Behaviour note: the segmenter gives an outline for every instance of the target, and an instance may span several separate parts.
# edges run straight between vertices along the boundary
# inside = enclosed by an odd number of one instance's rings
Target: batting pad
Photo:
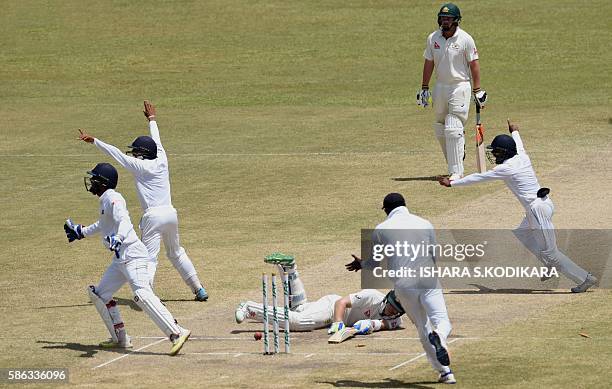
[[[137,304],[154,322],[167,336],[180,334],[180,329],[172,315],[151,290],[140,288],[134,292],[134,300]]]
[[[108,308],[107,306],[94,291],[94,286],[88,286],[87,291],[91,301],[100,315],[110,335],[113,342],[119,342],[116,330],[115,329],[115,324],[122,324],[122,320],[119,314],[118,310],[115,309],[115,319],[116,323],[114,323]]]
[[[461,120],[455,115],[450,114],[446,116],[445,123],[445,127],[444,131],[446,140],[446,149],[449,174],[454,174],[463,175],[464,168],[463,165],[463,160],[465,149],[464,129]]]
[[[445,160],[448,160],[447,156],[446,141],[445,128],[444,124],[438,123],[434,123],[433,126],[436,138],[438,141],[444,154]]]

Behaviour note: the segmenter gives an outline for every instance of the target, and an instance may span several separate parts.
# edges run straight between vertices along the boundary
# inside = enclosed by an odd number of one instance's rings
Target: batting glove
[[[369,334],[373,332],[373,325],[371,320],[365,319],[367,320],[360,320],[353,325],[353,329],[354,328],[358,331],[357,334],[360,335],[364,335]]]
[[[486,91],[478,89],[474,90],[473,91],[474,101],[476,105],[480,107],[481,109],[485,107],[487,99],[487,95]]]
[[[64,228],[69,243],[74,241],[75,240],[79,240],[84,238],[85,237],[82,231],[83,226],[79,224],[74,224],[70,218],[65,221]]]
[[[345,324],[341,321],[339,322],[334,322],[328,330],[328,334],[333,334],[345,328]]]
[[[114,251],[117,258],[121,257],[120,256],[119,254],[120,248],[122,244],[122,238],[117,235],[109,235],[111,236],[106,236],[105,239],[109,246],[109,251]]]
[[[422,107],[426,107],[430,105],[431,103],[431,91],[430,93],[429,88],[427,85],[423,85],[421,90],[417,94],[416,101],[417,99],[417,105]]]

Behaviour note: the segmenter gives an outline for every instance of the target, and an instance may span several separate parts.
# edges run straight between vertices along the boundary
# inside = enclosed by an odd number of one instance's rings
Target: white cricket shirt
[[[475,43],[472,37],[458,26],[455,33],[452,37],[447,39],[443,36],[441,30],[437,30],[430,34],[427,39],[426,48],[423,55],[426,59],[434,62],[436,78],[438,82],[448,84],[471,81],[471,73],[469,63],[479,58]]]
[[[121,194],[112,189],[107,189],[99,199],[99,219],[94,223],[83,228],[83,234],[87,237],[99,233],[104,246],[108,249],[108,244],[105,240],[106,236],[117,235],[122,238],[122,244],[120,248],[120,254],[123,254],[128,247],[136,242],[140,242],[130,219],[125,200]],[[125,255],[120,255],[123,260]]]
[[[351,303],[351,308],[347,308],[344,315],[343,322],[348,326],[352,326],[360,320],[370,319],[371,320],[382,320],[380,313],[385,294],[375,289],[364,289],[356,293],[348,295]],[[386,320],[387,325],[387,329],[392,329],[398,327],[401,323],[401,317],[391,320]]]
[[[491,170],[484,173],[477,173],[471,174],[461,179],[452,181],[450,186],[464,186],[490,180],[503,180],[507,186],[520,202],[527,212],[530,208],[530,204],[537,198],[537,191],[541,189],[530,159],[526,152],[522,141],[518,131],[515,131],[511,134],[516,144],[517,150],[517,155],[504,161],[504,163],[497,165]]]
[[[157,145],[157,158],[154,160],[142,160],[125,154],[120,150],[114,146],[107,144],[96,138],[93,143],[100,149],[115,159],[119,164],[132,173],[135,179],[138,198],[142,208],[145,212],[150,207],[168,206],[172,205],[167,155],[161,143],[158,127],[155,121],[149,121],[150,135]]]

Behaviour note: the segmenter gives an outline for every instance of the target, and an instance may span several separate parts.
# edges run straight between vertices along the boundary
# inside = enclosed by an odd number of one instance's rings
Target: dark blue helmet
[[[91,170],[86,173],[90,176],[84,178],[85,186],[88,191],[99,196],[108,189],[115,189],[118,182],[118,172],[110,163],[99,163]]]
[[[446,3],[441,7],[439,12],[437,16],[438,16],[438,24],[441,25],[441,17],[452,17],[454,18],[454,22],[458,24],[461,20],[461,14],[460,10],[455,4],[451,3]]]
[[[157,158],[157,145],[153,139],[149,136],[138,136],[130,146],[127,146],[131,149],[127,153],[131,153],[134,157],[142,159],[147,159],[152,160]]]
[[[490,162],[496,164],[502,164],[506,160],[518,154],[517,153],[516,144],[514,140],[511,136],[505,134],[501,134],[496,136],[493,140],[490,145],[486,147],[487,151],[487,157]]]

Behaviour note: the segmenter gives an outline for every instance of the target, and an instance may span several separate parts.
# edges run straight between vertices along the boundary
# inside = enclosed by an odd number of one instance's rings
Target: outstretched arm
[[[140,172],[145,170],[144,163],[143,161],[133,157],[125,154],[120,150],[114,146],[105,143],[99,139],[91,135],[86,133],[81,129],[79,129],[80,134],[79,139],[87,143],[91,143],[95,144],[98,148],[116,160],[120,165],[129,170],[133,172]]]
[[[158,153],[165,154],[165,151],[162,145],[159,130],[156,121],[156,110],[155,106],[151,104],[148,100],[144,100],[144,105],[143,114],[147,119],[149,123],[149,129],[151,138],[156,142],[158,149]]]
[[[507,119],[508,125],[508,129],[511,135],[515,142],[518,154],[525,154],[526,152],[522,139],[519,134],[519,129],[518,125],[511,123],[510,119]]]

